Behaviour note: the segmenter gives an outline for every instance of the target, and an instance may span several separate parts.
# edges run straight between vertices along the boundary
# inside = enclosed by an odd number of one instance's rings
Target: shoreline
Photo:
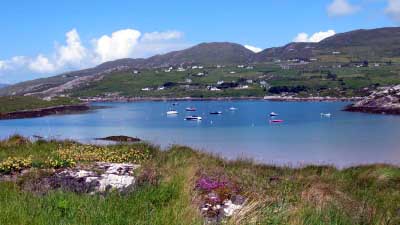
[[[4,113],[0,113],[0,120],[22,119],[27,118],[34,118],[47,116],[52,115],[64,114],[89,111],[89,110],[93,108],[87,104],[78,104],[74,105],[64,105],[48,107],[44,108],[40,108],[28,110],[23,110],[11,112]]]
[[[163,97],[103,97],[83,98],[79,98],[81,101],[90,103],[93,102],[132,102],[155,101],[224,101],[247,100],[261,100],[270,101],[293,102],[352,102],[361,100],[364,97],[297,97],[287,96],[289,97],[283,96],[265,96],[263,97],[209,97],[205,98],[195,97],[183,97],[179,98]]]

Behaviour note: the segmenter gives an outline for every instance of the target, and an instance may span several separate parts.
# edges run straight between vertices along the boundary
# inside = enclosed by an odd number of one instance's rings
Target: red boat
[[[270,120],[271,123],[280,123],[284,122],[284,120],[280,120],[278,119],[276,120]]]

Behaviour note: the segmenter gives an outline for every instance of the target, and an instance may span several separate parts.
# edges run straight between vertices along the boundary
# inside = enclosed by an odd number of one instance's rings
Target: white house
[[[236,72],[235,71],[231,71],[230,74],[235,74]]]
[[[159,87],[158,86],[158,90],[165,90],[165,87],[163,86]]]
[[[208,90],[213,91],[219,91],[222,90],[216,87],[212,87]]]
[[[222,79],[221,81],[217,81],[217,85],[220,85],[224,83],[224,81]]]
[[[150,91],[151,89],[147,87],[145,88],[140,89],[143,91]]]
[[[182,67],[180,67],[176,70],[179,72],[184,72],[186,70]]]
[[[198,69],[198,66],[193,66],[190,68],[194,69]]]
[[[188,83],[192,83],[192,80],[188,78],[184,80],[186,81],[184,82]]]
[[[246,66],[242,65],[237,65],[238,68],[244,68]]]

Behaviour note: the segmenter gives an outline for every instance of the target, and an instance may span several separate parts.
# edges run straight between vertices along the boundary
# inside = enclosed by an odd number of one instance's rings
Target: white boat
[[[229,109],[230,111],[234,111],[238,109],[234,107],[230,107]]]
[[[330,113],[320,113],[321,117],[325,117],[329,118],[333,115]]]
[[[202,117],[198,116],[188,116],[184,119],[190,121],[198,121],[202,120]]]
[[[278,116],[278,114],[274,112],[271,112],[270,115],[271,117]]]
[[[167,111],[166,114],[169,115],[175,115],[179,114],[179,112],[175,110],[169,110],[171,111]]]

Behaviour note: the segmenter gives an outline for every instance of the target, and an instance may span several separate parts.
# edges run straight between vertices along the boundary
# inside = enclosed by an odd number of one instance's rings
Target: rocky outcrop
[[[121,142],[140,142],[141,140],[141,139],[134,137],[132,137],[120,135],[121,136],[110,136],[103,138],[96,138],[96,140],[108,141]]]
[[[396,114],[400,115],[400,85],[395,86],[383,88],[373,93],[369,96],[353,104],[346,107],[344,111],[359,112],[373,113],[386,114]]]
[[[86,104],[78,104],[76,105],[66,105],[58,106],[43,108],[29,110],[25,110],[6,113],[0,113],[0,120],[13,119],[31,118],[40,117],[56,114],[63,114],[67,113],[85,111],[90,110],[90,106]]]
[[[102,193],[114,190],[121,192],[128,190],[135,185],[136,180],[132,173],[141,166],[140,165],[124,163],[97,163],[90,168],[80,169],[67,169],[55,174],[52,184],[53,188],[59,188],[80,193]]]

